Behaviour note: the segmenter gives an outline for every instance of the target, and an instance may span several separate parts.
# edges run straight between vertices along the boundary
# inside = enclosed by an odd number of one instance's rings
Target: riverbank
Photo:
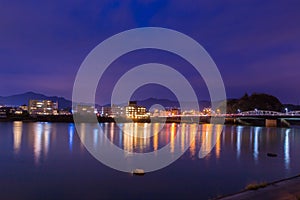
[[[186,116],[178,117],[158,117],[136,118],[118,117],[114,118],[110,117],[104,117],[98,116],[97,119],[99,123],[111,122],[126,123],[136,122],[141,123],[176,123],[210,123],[211,117],[212,116],[190,117],[184,117]],[[74,119],[73,115],[8,115],[10,116],[0,118],[0,122],[2,121],[6,122],[11,121],[36,122],[60,122],[73,123]],[[78,123],[79,122],[90,122],[94,121],[96,116],[94,115],[77,115],[76,119]]]
[[[111,122],[126,123],[136,122],[141,123],[193,123],[204,124],[211,123],[213,117],[215,123],[230,125],[256,126],[266,126],[270,127],[263,116],[254,118],[253,116],[248,119],[242,119],[232,116],[227,117],[217,116],[181,116],[159,117],[131,118],[123,117],[115,117],[117,118],[97,116],[97,119],[99,123]],[[12,121],[35,122],[59,122],[72,123],[74,122],[73,115],[30,115],[9,115],[5,117],[0,117],[0,121]],[[276,116],[269,116],[274,119],[276,123],[270,126],[285,127],[289,127],[292,125],[300,125],[300,118],[294,119],[288,121],[286,120],[276,119]],[[77,115],[76,120],[78,122],[90,122],[95,120],[96,115]]]
[[[244,190],[235,194],[225,196],[216,198],[218,200],[253,200],[251,199],[260,200],[264,200],[268,199],[277,200],[299,200],[300,198],[300,175],[289,178],[285,179],[284,179],[270,183],[268,183],[262,187],[255,190]]]

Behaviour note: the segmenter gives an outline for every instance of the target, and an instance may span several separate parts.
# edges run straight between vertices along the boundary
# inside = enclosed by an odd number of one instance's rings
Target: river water
[[[248,184],[253,183],[268,182],[300,174],[300,128],[275,128],[234,126],[182,124],[141,124],[133,123],[121,124],[122,128],[134,135],[125,134],[115,123],[102,123],[100,127],[89,124],[81,124],[78,135],[73,123],[53,123],[37,122],[33,123],[15,122],[1,122],[0,127],[0,199],[159,199],[208,199],[242,190]],[[143,176],[134,176],[129,173],[121,172],[106,166],[93,157],[86,149],[82,142],[87,134],[92,134],[93,142],[95,146],[103,145],[104,137],[106,137],[116,145],[129,152],[145,153],[160,149],[169,144],[168,149],[170,156],[177,151],[182,151],[183,155],[172,164],[160,170],[147,173]],[[198,155],[201,147],[206,156],[200,159]],[[137,138],[138,134],[150,135],[150,138]],[[275,153],[278,157],[268,157],[266,153]],[[100,128],[104,132],[94,131]]]

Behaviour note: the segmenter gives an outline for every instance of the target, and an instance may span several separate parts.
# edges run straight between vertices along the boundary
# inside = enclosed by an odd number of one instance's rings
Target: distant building
[[[142,106],[138,106],[136,101],[130,101],[128,105],[124,107],[115,105],[109,106],[105,106],[100,109],[99,114],[100,116],[105,117],[126,117],[138,119],[143,118],[149,117],[146,112],[146,108]]]
[[[73,110],[73,115],[74,113],[85,114],[96,114],[97,112],[97,108],[96,110],[95,106],[91,105],[87,105],[79,104],[75,106],[77,107],[75,108],[77,109]]]
[[[23,110],[20,108],[15,108],[13,113],[16,115],[22,115],[23,114]]]
[[[124,117],[126,116],[126,112],[124,107],[115,105],[110,106],[112,107],[106,106],[107,107],[102,107],[100,112],[100,116],[105,117]]]
[[[6,107],[2,106],[0,108],[0,118],[6,118],[7,116],[7,112],[8,112]]]
[[[105,117],[110,117],[112,114],[112,108],[109,106],[104,106],[106,107],[102,107],[100,111],[100,116]]]
[[[142,106],[138,106],[136,101],[129,101],[128,107],[127,105],[125,108],[125,112],[127,117],[132,118],[143,118],[147,117],[146,110],[146,108]]]
[[[209,115],[212,114],[212,109],[210,108],[204,108],[202,112],[204,116],[205,115]]]
[[[24,111],[28,111],[28,106],[26,105],[22,105],[18,107],[20,108],[20,109]]]
[[[158,109],[154,109],[151,114],[152,114],[153,117],[157,117],[161,116],[161,111]]]
[[[59,103],[48,100],[30,100],[29,103],[28,107],[28,111],[30,115],[57,115],[58,113],[58,104]]]
[[[168,108],[170,109],[166,109],[167,115],[170,116],[180,115],[180,109],[178,108]]]
[[[202,113],[200,111],[191,109],[192,110],[185,110],[180,113],[183,115],[199,115]]]
[[[25,113],[28,113],[28,106],[26,105],[21,105],[21,106],[14,108],[13,113],[13,114],[17,115],[21,115]]]
[[[173,107],[175,108],[167,108],[164,110],[157,110],[159,109],[154,110],[154,111],[152,115],[154,117],[159,117],[157,116],[165,117],[169,117],[173,116],[180,115],[180,110],[181,109],[177,108]]]
[[[23,110],[18,107],[7,107],[3,106],[5,107],[0,107],[0,118],[6,118],[12,115],[22,115],[24,113]],[[26,110],[25,112],[27,112]]]
[[[60,111],[59,109],[59,113],[58,111],[59,115],[71,115],[72,114],[69,110],[61,109]]]
[[[126,110],[125,108],[120,106],[112,105],[111,110],[111,116],[114,117],[122,117],[126,116]]]

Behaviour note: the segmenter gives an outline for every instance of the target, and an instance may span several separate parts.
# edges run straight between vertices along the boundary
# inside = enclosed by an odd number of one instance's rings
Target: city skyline
[[[228,98],[239,98],[246,92],[267,93],[278,97],[280,102],[298,104],[300,99],[297,90],[299,72],[300,38],[300,26],[296,23],[300,20],[299,7],[299,2],[295,1],[286,2],[280,1],[265,2],[255,1],[220,3],[205,2],[197,3],[190,1],[186,2],[176,1],[106,1],[89,3],[78,1],[71,3],[67,1],[57,2],[12,2],[1,2],[0,12],[1,38],[0,59],[2,83],[0,89],[1,96],[6,96],[31,91],[48,95],[56,95],[71,99],[72,89],[76,73],[87,54],[97,45],[109,37],[122,31],[134,28],[152,26],[170,28],[188,35],[193,38],[203,46],[214,60],[220,71],[223,78]],[[98,103],[107,103],[114,85],[120,76],[133,67],[140,64],[151,62],[157,62],[169,65],[179,71],[192,82],[200,100],[208,100],[209,96],[204,82],[188,63],[172,54],[156,50],[146,50],[133,52],[116,60],[101,81],[105,83],[97,93],[99,97]],[[139,89],[133,96],[143,99],[150,97],[174,99],[174,95],[167,89],[156,85],[148,85]]]

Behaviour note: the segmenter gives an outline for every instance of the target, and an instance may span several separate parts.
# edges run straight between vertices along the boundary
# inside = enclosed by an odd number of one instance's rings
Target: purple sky
[[[154,26],[169,28],[179,31],[197,40],[208,52],[214,60],[222,75],[228,97],[240,97],[246,92],[264,92],[277,96],[283,103],[300,103],[300,95],[299,90],[300,78],[300,1],[283,0],[279,1],[274,0],[266,1],[257,0],[237,1],[214,1],[172,0],[168,1],[158,0],[154,1],[150,0],[129,1],[123,0],[115,1],[111,0],[91,1],[76,0],[72,1],[59,0],[61,1],[18,1],[2,0],[0,4],[0,97],[30,91],[38,92],[48,95],[59,95],[70,99],[74,80],[81,63],[90,51],[102,41],[113,35],[125,30],[139,27]],[[195,75],[192,67],[175,56],[164,52],[150,51],[136,51],[115,61],[102,80],[105,84],[97,90],[97,102],[103,104],[109,101],[110,92],[117,78],[135,65],[154,61],[166,64],[177,69],[192,82],[200,99],[209,99],[206,87],[200,77]],[[136,98],[158,97],[165,98],[173,97],[171,93],[165,88],[154,86],[145,86],[135,93]]]

